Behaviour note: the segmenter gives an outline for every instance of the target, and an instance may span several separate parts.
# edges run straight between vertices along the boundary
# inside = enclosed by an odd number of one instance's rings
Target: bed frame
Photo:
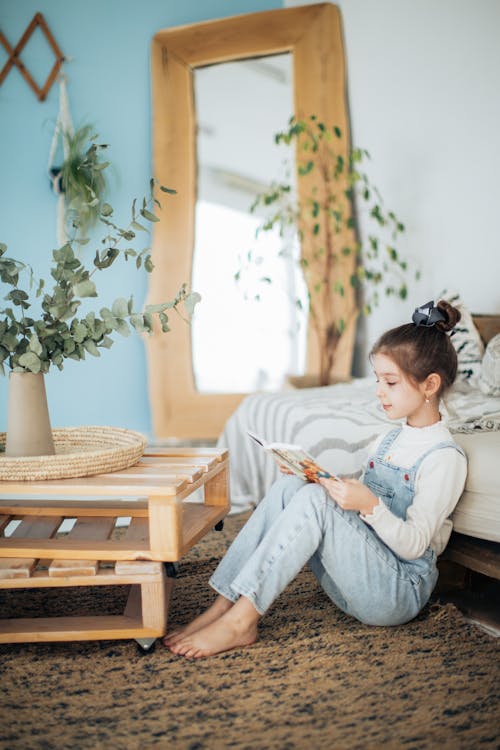
[[[452,532],[451,538],[441,559],[455,563],[469,570],[500,580],[500,544],[454,532]],[[500,314],[494,315],[474,315],[473,320],[485,344],[494,336],[500,332]]]

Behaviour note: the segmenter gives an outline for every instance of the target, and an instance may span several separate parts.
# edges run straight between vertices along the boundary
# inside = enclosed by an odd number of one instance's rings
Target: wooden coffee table
[[[23,482],[0,481],[0,589],[113,585],[132,585],[123,615],[17,618],[0,620],[0,643],[134,638],[145,651],[166,632],[170,595],[174,579],[175,563],[210,530],[220,526],[229,509],[227,452],[209,448],[149,448],[135,466],[118,472],[76,479]],[[62,521],[76,519],[69,533],[58,533]]]

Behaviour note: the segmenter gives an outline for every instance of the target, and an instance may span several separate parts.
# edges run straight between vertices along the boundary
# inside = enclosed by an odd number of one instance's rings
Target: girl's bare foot
[[[182,638],[193,633],[210,624],[220,617],[233,606],[233,602],[220,595],[218,595],[214,602],[202,614],[195,618],[192,622],[185,626],[174,630],[163,638],[163,644],[169,647],[176,643]]]
[[[258,634],[257,627],[259,615],[249,600],[242,596],[236,604],[217,619],[199,630],[186,634],[178,639],[173,644],[169,644],[170,651],[175,654],[191,658],[199,658],[214,655],[234,648],[247,646],[256,642]]]

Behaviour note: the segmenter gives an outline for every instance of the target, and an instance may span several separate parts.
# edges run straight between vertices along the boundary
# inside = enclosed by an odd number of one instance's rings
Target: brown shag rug
[[[334,608],[307,569],[303,571],[262,621],[259,641],[252,647],[193,662],[172,655],[158,643],[154,653],[141,657],[134,641],[117,641],[0,645],[0,747],[4,750],[100,749],[145,750],[152,747],[187,750],[295,750],[364,750],[371,748],[417,750],[498,748],[500,737],[499,712],[499,641],[465,620],[452,605],[430,604],[413,623],[393,628],[366,627]],[[212,532],[183,560],[174,589],[170,624],[187,622],[213,599],[206,580],[244,519],[231,516],[222,533]],[[74,613],[119,612],[123,610],[127,587],[92,589],[56,589],[0,592],[1,616]]]

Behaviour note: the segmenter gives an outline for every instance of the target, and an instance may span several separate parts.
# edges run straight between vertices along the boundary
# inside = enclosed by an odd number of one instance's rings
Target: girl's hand
[[[279,462],[278,466],[281,473],[288,475],[293,476],[294,472],[293,472],[286,467],[286,466],[280,463]]]
[[[319,482],[340,507],[346,510],[360,511],[363,515],[369,515],[379,503],[378,497],[373,494],[369,488],[357,479],[334,480],[327,478],[321,478]]]

